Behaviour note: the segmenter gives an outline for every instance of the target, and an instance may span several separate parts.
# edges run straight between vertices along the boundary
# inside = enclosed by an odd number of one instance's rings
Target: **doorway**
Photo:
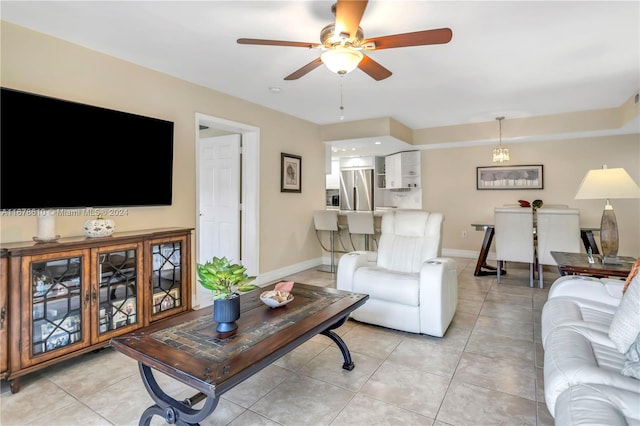
[[[247,269],[248,275],[258,275],[259,267],[259,128],[215,117],[197,113],[195,122],[196,132],[196,263],[203,263],[215,256],[225,256],[233,261],[242,263]],[[196,290],[194,307],[204,307],[212,304],[210,292],[196,282]]]

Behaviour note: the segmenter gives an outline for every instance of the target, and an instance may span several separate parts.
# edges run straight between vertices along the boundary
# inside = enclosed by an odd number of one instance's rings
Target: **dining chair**
[[[497,265],[497,281],[501,284],[501,274],[505,261],[529,263],[530,287],[533,287],[535,258],[533,224],[533,209],[530,207],[526,208],[522,207],[499,207],[494,209],[495,231],[495,242]]]
[[[537,210],[536,215],[537,256],[539,287],[543,289],[543,265],[557,265],[550,252],[555,251],[576,253],[580,253],[581,239],[580,218],[578,209],[570,208],[546,208],[544,207]]]

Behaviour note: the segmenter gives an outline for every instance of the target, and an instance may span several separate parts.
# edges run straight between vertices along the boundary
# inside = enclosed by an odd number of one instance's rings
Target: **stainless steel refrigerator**
[[[362,169],[360,170],[342,170],[340,176],[340,210],[367,211],[372,211],[374,208],[374,186],[373,188],[374,178],[373,169]]]

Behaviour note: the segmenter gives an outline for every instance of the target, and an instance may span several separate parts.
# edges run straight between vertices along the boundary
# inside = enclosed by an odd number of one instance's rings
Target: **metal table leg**
[[[207,417],[215,410],[219,398],[215,396],[199,393],[184,401],[178,401],[166,394],[159,386],[153,374],[153,370],[149,367],[139,362],[139,368],[143,382],[148,392],[155,403],[144,411],[139,422],[139,426],[149,426],[151,421],[152,417],[156,415],[164,418],[167,423],[182,426],[190,426],[199,425],[199,422]],[[201,409],[194,409],[191,407],[206,398],[206,402]]]
[[[344,359],[344,363],[342,368],[350,371],[354,369],[355,365],[352,360],[347,346],[345,342],[335,333],[332,330],[339,327],[345,323],[348,317],[344,317],[344,318],[320,333],[332,339],[337,345],[341,351]]]

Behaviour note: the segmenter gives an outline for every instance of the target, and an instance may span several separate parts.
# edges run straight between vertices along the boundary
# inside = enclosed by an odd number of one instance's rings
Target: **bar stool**
[[[348,230],[351,243],[354,250],[357,250],[353,241],[352,236],[355,234],[359,234],[364,236],[364,251],[370,251],[370,238],[373,238],[377,249],[377,241],[375,236],[374,223],[374,215],[370,212],[349,212],[347,215]]]
[[[336,232],[339,232],[340,228],[338,224],[338,210],[316,210],[313,212],[315,231],[319,242],[324,251],[331,253],[331,261],[329,270],[323,265],[319,270],[325,272],[335,273],[336,269],[335,264],[335,246],[334,237]],[[321,231],[329,232],[330,243],[330,247],[328,248],[324,245],[320,236]]]

